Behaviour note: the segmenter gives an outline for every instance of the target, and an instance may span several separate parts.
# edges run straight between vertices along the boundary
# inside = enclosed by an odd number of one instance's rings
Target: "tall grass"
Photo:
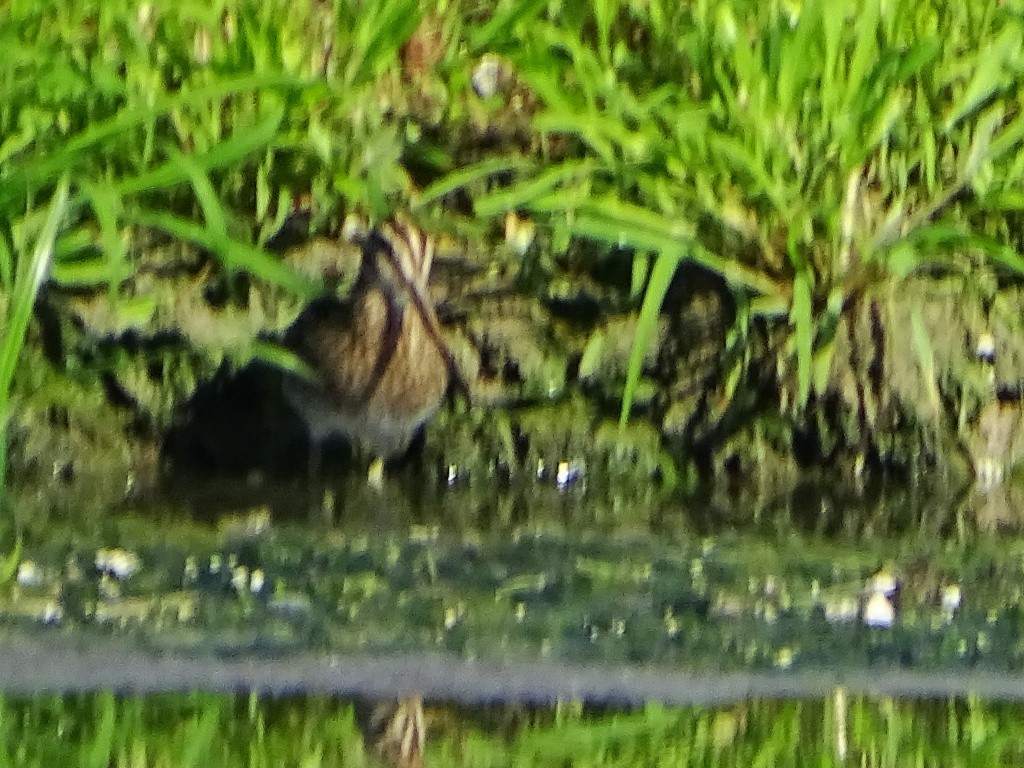
[[[910,0],[689,3],[606,0],[591,6],[569,5],[550,16],[543,5],[508,26],[500,47],[544,104],[534,123],[540,134],[573,139],[575,150],[542,168],[518,170],[514,182],[475,199],[478,215],[494,215],[515,208],[568,222],[569,233],[603,244],[633,247],[642,259],[652,258],[621,416],[627,418],[642,359],[672,275],[682,260],[696,261],[724,277],[737,293],[750,298],[749,323],[767,317],[789,322],[789,359],[798,381],[797,406],[803,405],[827,370],[836,315],[866,285],[928,268],[962,271],[984,263],[1020,275],[1024,269],[1006,214],[1020,209],[1024,138],[1021,82],[1022,22],[1017,12],[994,0],[965,4]]]
[[[105,292],[113,308],[132,299],[141,258],[132,236],[143,227],[198,246],[226,277],[241,273],[298,297],[310,296],[318,287],[261,248],[301,199],[311,199],[312,227],[323,229],[353,207],[379,217],[404,206],[438,207],[448,192],[466,189],[479,219],[526,211],[549,228],[556,248],[573,236],[591,244],[595,257],[616,247],[632,250],[646,285],[622,409],[626,420],[648,340],[680,262],[693,261],[723,276],[737,296],[743,326],[767,320],[790,330],[782,362],[795,373],[798,407],[808,401],[827,375],[836,318],[864,286],[927,268],[967,272],[980,265],[1019,275],[1024,269],[1011,219],[1024,204],[1024,113],[1021,109],[1022,22],[1013,5],[994,0],[955,4],[936,0],[674,3],[663,0],[602,0],[596,3],[499,2],[492,8],[447,1],[371,0],[360,3],[148,3],[126,0],[91,5],[13,0],[0,11],[0,276],[11,287],[29,253],[16,247],[19,228],[49,206],[61,176],[71,179],[65,228],[55,243],[50,282],[61,289]],[[515,147],[472,143],[480,116],[500,122],[502,105],[473,97],[469,76],[484,52],[503,56],[524,93],[531,142]],[[425,35],[426,73],[408,63],[402,49],[425,20],[437,33]],[[255,333],[231,354],[252,355],[258,346]],[[413,162],[425,191],[418,197],[408,168]]]
[[[12,377],[33,300],[46,283],[61,290],[105,295],[111,311],[129,313],[140,292],[153,291],[137,281],[145,257],[134,238],[143,229],[191,244],[210,255],[214,269],[228,278],[243,273],[258,285],[277,287],[300,298],[312,296],[319,286],[259,247],[292,211],[298,197],[313,191],[313,212],[321,221],[346,205],[382,213],[394,198],[407,194],[409,181],[399,161],[403,145],[398,126],[386,124],[375,87],[422,16],[418,4],[409,0],[378,0],[329,8],[319,4],[297,5],[282,1],[234,6],[190,0],[176,5],[125,0],[96,4],[12,2],[0,8],[0,283],[6,298],[0,392],[0,417],[8,418]],[[63,214],[65,226],[54,243],[42,238],[35,255],[24,239],[48,208]],[[259,325],[233,349],[211,350],[210,355],[279,355],[259,342]]]
[[[48,277],[53,258],[55,243],[68,206],[69,184],[66,176],[59,182],[44,220],[26,220],[11,245],[0,240],[0,260],[3,264],[1,284],[9,302],[0,307],[0,511],[6,504],[4,479],[7,471],[7,457],[10,389],[34,303],[44,282]]]

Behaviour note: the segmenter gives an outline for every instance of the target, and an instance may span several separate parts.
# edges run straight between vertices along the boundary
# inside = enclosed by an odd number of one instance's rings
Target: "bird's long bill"
[[[370,247],[378,250],[380,256],[387,264],[397,285],[408,297],[410,302],[422,321],[429,335],[445,362],[451,376],[460,390],[468,396],[468,389],[449,349],[442,337],[438,322],[427,292],[428,282],[434,254],[433,240],[419,228],[404,219],[394,219],[380,226],[378,239],[371,237]]]

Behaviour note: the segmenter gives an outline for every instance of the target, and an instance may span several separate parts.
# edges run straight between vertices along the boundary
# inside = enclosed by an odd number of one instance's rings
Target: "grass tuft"
[[[41,227],[35,235],[34,243],[29,252],[25,236],[19,237],[16,244],[9,244],[0,239],[0,260],[8,263],[5,272],[14,276],[10,284],[4,285],[5,293],[9,290],[10,304],[1,308],[2,332],[0,336],[0,506],[6,505],[6,500],[3,495],[7,468],[7,427],[10,416],[10,392],[16,366],[23,344],[34,304],[41,288],[48,276],[53,259],[55,243],[68,208],[69,184],[66,175],[58,184]],[[35,222],[24,221],[22,225],[29,229]]]

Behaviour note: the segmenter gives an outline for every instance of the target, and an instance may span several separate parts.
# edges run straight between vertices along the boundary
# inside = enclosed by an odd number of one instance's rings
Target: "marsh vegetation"
[[[1024,23],[1019,2],[906,0],[497,2],[157,3],[122,0],[94,4],[13,0],[0,9],[0,553],[0,614],[6,630],[106,633],[185,651],[216,647],[235,653],[439,648],[456,655],[512,653],[630,663],[813,666],[852,650],[860,663],[1019,669],[1019,465],[1024,458],[1024,260],[1020,257],[1024,170]],[[377,226],[399,214],[417,222],[437,249],[428,293],[454,378],[462,382],[375,491],[345,445],[327,451],[313,515],[307,502],[307,430],[282,397],[281,378],[310,374],[285,341],[309,302],[346,298],[364,256],[347,235],[355,224]],[[0,751],[20,764],[191,764],[206,746],[241,764],[257,753],[303,764],[361,764],[348,705],[313,699],[276,702],[198,696],[165,701],[89,697],[2,703]],[[743,704],[725,711],[519,712],[491,742],[460,721],[432,753],[443,765],[562,764],[569,744],[592,765],[780,763],[807,747],[829,764],[828,702]],[[859,698],[852,706],[850,745],[871,764],[1007,762],[1022,751],[1008,707],[960,699],[932,705]],[[878,575],[892,580],[889,627],[864,621]],[[44,738],[55,723],[74,743]]]

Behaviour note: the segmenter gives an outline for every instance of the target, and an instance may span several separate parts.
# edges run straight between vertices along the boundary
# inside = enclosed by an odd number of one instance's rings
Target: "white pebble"
[[[891,573],[883,570],[875,574],[869,581],[867,587],[869,592],[880,593],[890,598],[895,593],[899,586],[898,579]]]
[[[486,99],[492,97],[497,91],[498,84],[501,67],[499,59],[492,55],[484,55],[475,68],[471,77],[472,87],[479,97]]]
[[[43,582],[43,575],[42,571],[34,561],[26,560],[19,564],[16,577],[17,584],[22,587],[30,587],[37,586]]]
[[[863,619],[865,625],[872,628],[889,628],[893,625],[895,618],[895,609],[892,603],[884,593],[876,591],[871,594],[864,606]]]
[[[996,354],[996,344],[994,336],[991,333],[985,332],[979,335],[975,351],[975,355],[978,360],[990,364],[995,362]]]
[[[108,573],[119,579],[125,579],[135,574],[141,566],[138,556],[117,547],[116,549],[101,549],[97,551],[94,562],[96,569]]]
[[[951,613],[956,611],[960,607],[962,600],[962,592],[961,587],[957,584],[950,584],[943,587],[941,598],[942,607],[947,611]]]

